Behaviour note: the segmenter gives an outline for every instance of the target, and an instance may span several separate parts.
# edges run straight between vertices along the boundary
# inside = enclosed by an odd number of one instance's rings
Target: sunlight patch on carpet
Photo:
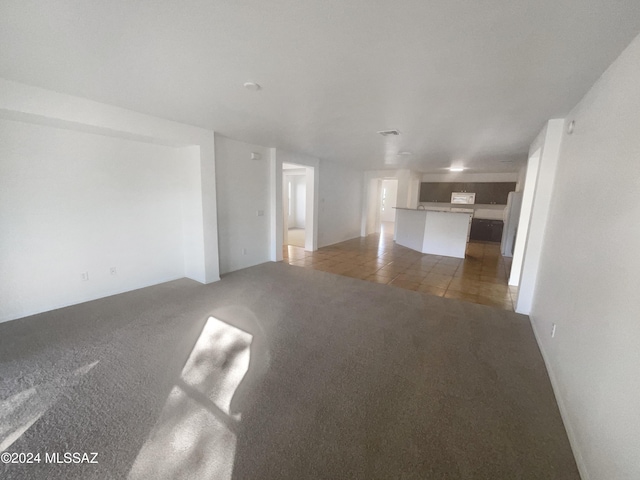
[[[56,403],[65,390],[78,384],[81,378],[100,362],[96,361],[78,368],[71,373],[58,375],[51,381],[26,389],[0,401],[0,452],[5,451],[33,425],[48,409]]]
[[[207,321],[175,385],[169,395],[157,422],[139,453],[128,476],[130,480],[151,478],[158,479],[181,478],[206,478],[231,479],[236,445],[236,426],[240,419],[240,414],[233,415],[230,410],[231,401],[249,366],[252,335],[211,316]]]

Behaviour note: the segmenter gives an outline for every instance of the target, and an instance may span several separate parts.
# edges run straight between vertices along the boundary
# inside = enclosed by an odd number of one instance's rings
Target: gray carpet
[[[221,282],[206,286],[185,279],[0,324],[0,440],[13,452],[99,452],[98,464],[60,464],[0,465],[1,479],[186,478],[284,479],[579,479],[577,470],[540,354],[527,318],[514,313],[282,264],[268,263],[226,275]]]

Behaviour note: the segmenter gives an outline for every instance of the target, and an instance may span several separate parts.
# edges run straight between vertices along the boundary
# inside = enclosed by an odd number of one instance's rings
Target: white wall
[[[397,189],[398,181],[396,180],[387,179],[382,181],[382,187],[381,196],[383,191],[387,192],[386,193],[384,210],[382,210],[382,204],[381,207],[381,221],[390,222],[394,222],[396,217],[396,211],[394,207],[396,206],[397,194]]]
[[[270,240],[269,247],[269,260],[274,261],[283,261],[283,246],[286,240],[286,224],[284,220],[284,210],[286,206],[286,192],[283,187],[284,181],[282,159],[275,148],[269,148],[269,236]]]
[[[534,168],[528,169],[521,213],[514,254],[519,253],[524,238],[524,246],[515,311],[524,314],[530,313],[537,282],[537,276],[541,257],[546,225],[552,200],[552,196],[564,127],[564,120],[560,119],[548,120],[545,128],[531,147],[532,154],[529,160],[529,164],[534,164],[535,152],[540,152],[537,168],[537,175],[533,173]],[[533,185],[533,199],[530,212],[525,212],[524,204],[529,202],[529,186]],[[529,221],[525,236],[520,233],[525,230],[520,228],[523,222]],[[512,270],[515,275],[515,271],[512,264]]]
[[[203,227],[204,205],[202,184],[203,185],[201,162],[201,150],[200,146],[195,145],[178,149],[179,160],[184,171],[185,177],[185,187],[182,204],[183,250],[185,269],[184,275],[188,278],[200,281],[204,283],[207,276],[207,264],[204,258],[204,252],[206,251]],[[214,241],[216,246],[215,258],[208,258],[209,270],[214,269],[218,273],[217,236],[216,229],[216,238],[208,241]]]
[[[564,134],[540,265],[537,285],[530,317],[546,360],[583,479],[631,480],[640,478],[640,304],[637,297],[640,277],[640,87],[640,37],[637,37],[566,119],[576,121],[573,135]],[[550,332],[554,322],[557,326],[555,337],[551,339]]]
[[[419,194],[420,174],[407,169],[401,169],[396,172],[395,177],[398,183],[397,188],[397,195],[396,206],[399,208],[416,208],[418,204]]]
[[[362,187],[363,181],[362,172],[331,162],[323,160],[320,165],[319,194],[318,245],[322,247],[360,236]]]
[[[191,190],[189,196],[189,215],[183,216],[183,235],[189,235],[188,246],[184,251],[186,268],[185,273],[190,278],[205,283],[219,281],[218,258],[217,211],[215,185],[215,160],[214,135],[212,131],[159,118],[85,99],[5,80],[0,78],[0,118],[100,135],[107,137],[128,139],[150,144],[165,145],[179,148],[179,154],[189,165],[189,178]]]
[[[409,208],[417,208],[419,203],[419,199],[421,180],[421,174],[417,172],[411,171],[409,177],[409,186],[407,206]]]
[[[0,243],[0,322],[182,277],[185,273],[183,207],[191,203],[193,178],[188,162],[183,162],[176,148],[20,122],[0,120],[0,223],[2,229]],[[81,272],[88,272],[89,281],[82,281]],[[110,275],[110,267],[116,267],[116,275]]]
[[[363,237],[376,232],[379,224],[380,216],[378,201],[381,190],[382,179],[375,177],[371,178],[372,172],[365,172],[363,176],[362,208],[361,217],[361,231],[360,235]]]
[[[269,161],[270,152],[268,148],[238,141],[216,134],[215,141],[219,244],[220,272],[226,273],[269,261],[270,230]],[[261,159],[251,160],[251,152],[260,153]],[[257,215],[259,211],[263,212],[262,216]]]
[[[295,201],[294,218],[294,226],[297,228],[305,228],[306,204],[306,176],[296,176],[294,180],[293,188]]]
[[[528,161],[523,164],[518,173],[517,179],[516,182],[516,192],[521,192],[523,191],[526,179],[527,168],[528,166]]]
[[[287,229],[295,227],[295,206],[294,183],[294,179],[292,175],[285,174],[283,178],[283,217],[285,220]]]
[[[296,169],[284,170],[284,185],[285,197],[283,197],[284,209],[285,214],[288,218],[287,224],[288,228],[305,228],[306,210],[306,169]],[[288,188],[288,183],[291,183],[291,215],[289,215]]]
[[[524,256],[535,193],[536,186],[540,164],[542,148],[541,140],[536,139],[534,145],[538,147],[528,160],[526,172],[524,177],[525,181],[523,185],[523,196],[520,214],[519,218],[509,279],[508,282],[510,286],[518,286],[520,281]],[[539,135],[540,139],[546,132],[546,126]]]

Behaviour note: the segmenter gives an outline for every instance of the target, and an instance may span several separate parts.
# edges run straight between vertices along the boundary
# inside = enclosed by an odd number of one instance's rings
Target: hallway
[[[512,258],[501,257],[499,244],[474,242],[468,243],[466,257],[462,259],[424,254],[393,243],[393,224],[383,224],[381,233],[350,240],[309,252],[300,247],[284,246],[283,261],[292,265],[306,267],[346,276],[449,298],[462,300],[478,304],[487,305],[513,311],[518,287],[509,287],[507,281]]]

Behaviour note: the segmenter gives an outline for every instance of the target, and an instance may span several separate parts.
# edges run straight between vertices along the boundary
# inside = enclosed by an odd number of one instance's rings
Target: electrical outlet
[[[555,337],[556,329],[556,324],[554,323],[553,325],[552,323],[551,336],[553,338]]]
[[[81,275],[81,280],[83,281],[87,281],[89,280],[89,276],[88,272],[82,272]]]
[[[110,275],[117,275],[117,268],[115,267],[110,267]]]
[[[245,255],[247,254],[247,249],[245,248],[242,249],[242,254]]]
[[[264,216],[264,210],[257,210],[257,216]]]

